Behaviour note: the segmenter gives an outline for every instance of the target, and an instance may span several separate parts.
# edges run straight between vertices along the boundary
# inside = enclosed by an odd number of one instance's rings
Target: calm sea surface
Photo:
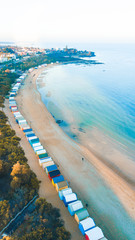
[[[72,132],[72,127],[74,127],[81,131],[87,132],[87,131],[95,128],[124,144],[133,150],[135,146],[135,48],[121,47],[120,49],[116,48],[110,49],[103,49],[96,52],[96,59],[105,64],[97,65],[63,65],[55,67],[46,71],[47,73],[44,80],[46,85],[40,90],[44,102],[48,109],[57,120],[63,120],[61,126],[70,136],[74,135]]]
[[[122,45],[114,46],[105,45],[101,47],[86,48],[95,51],[96,55],[94,59],[103,63],[104,64],[90,65],[78,65],[74,64],[54,66],[42,73],[37,83],[38,89],[41,94],[43,101],[56,120],[61,120],[63,121],[59,124],[66,133],[75,140],[83,144],[83,141],[87,142],[91,148],[101,156],[103,156],[103,150],[107,149],[108,151],[106,158],[110,155],[111,147],[121,149],[128,157],[120,163],[113,158],[115,154],[108,160],[121,170],[126,177],[131,177],[132,181],[134,181],[135,173],[130,169],[122,169],[124,164],[128,164],[129,160],[131,165],[135,167],[135,102],[135,46]],[[112,211],[112,218],[119,218],[123,221],[118,221],[121,231],[125,234],[125,238],[122,237],[118,239],[129,239],[133,240],[135,235],[134,227],[123,209],[118,205],[119,211]],[[117,212],[121,212],[122,216]]]

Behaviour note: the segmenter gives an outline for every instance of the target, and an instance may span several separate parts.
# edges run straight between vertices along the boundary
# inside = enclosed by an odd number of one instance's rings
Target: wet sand
[[[101,179],[105,180],[104,185],[111,188],[121,202],[124,207],[131,217],[135,219],[135,194],[134,190],[126,180],[107,165],[103,162],[97,157],[89,150],[85,147],[78,144],[69,138],[61,129],[57,124],[42,102],[40,95],[36,87],[36,79],[43,69],[39,69],[34,71],[25,79],[25,84],[20,91],[17,97],[17,101],[18,107],[22,114],[31,126],[39,138],[44,147],[45,147],[49,154],[59,166],[60,169],[65,178],[70,182],[73,189],[78,195],[78,197],[83,201],[84,205],[88,202],[88,210],[91,211],[90,204],[90,192],[87,191],[91,179],[90,177],[91,163],[93,167],[96,174],[100,173]],[[32,150],[30,146],[25,149],[28,144],[23,134],[18,129],[17,135],[21,134],[22,139],[24,142],[20,144],[22,144],[26,154],[26,157],[28,157],[28,162],[32,170],[36,173],[38,178],[42,181],[41,183],[39,192],[40,196],[43,196],[55,206],[59,207],[61,210],[61,215],[65,222],[66,229],[70,231],[72,235],[72,239],[84,239],[79,232],[78,227],[76,223],[70,216],[67,209],[61,203],[58,197],[56,191],[52,187],[42,169],[39,167],[37,159]],[[98,218],[100,226],[104,230],[104,224],[105,223],[101,224],[103,217],[102,215],[102,219]],[[108,229],[109,235],[113,235],[113,229]],[[93,216],[96,211],[93,210]],[[8,113],[9,116],[13,114]],[[85,160],[81,161],[83,157]],[[36,75],[33,77],[34,73]]]

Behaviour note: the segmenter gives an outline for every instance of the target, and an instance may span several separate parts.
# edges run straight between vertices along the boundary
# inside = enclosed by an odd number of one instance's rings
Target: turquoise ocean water
[[[95,51],[96,55],[94,59],[103,63],[104,64],[92,65],[80,65],[74,64],[54,66],[41,74],[43,84],[37,83],[38,89],[46,106],[56,120],[61,120],[63,121],[59,124],[66,133],[67,134],[76,141],[78,141],[83,145],[83,141],[87,142],[92,149],[102,157],[106,156],[107,159],[111,152],[115,153],[114,149],[120,150],[120,154],[124,154],[125,158],[120,162],[115,158],[116,154],[113,154],[109,161],[112,164],[134,183],[135,179],[134,168],[135,170],[135,87],[135,46],[123,45],[114,46],[110,45],[104,45],[102,46],[96,46],[91,49],[91,46],[87,46],[87,50]],[[124,209],[119,206],[118,205],[119,211],[116,206],[116,211],[112,211],[110,218],[114,219],[119,217],[123,222],[117,220],[120,225],[120,230],[125,234],[125,238],[121,237],[120,239],[134,239],[135,230],[134,229],[135,225],[126,214]],[[129,169],[125,167],[126,163],[128,167],[128,161],[130,162]],[[108,155],[103,152],[108,150]],[[118,155],[122,158],[122,155]]]
[[[124,145],[125,149],[129,148],[134,154],[135,140],[135,65],[135,47],[126,47],[108,48],[97,50],[95,59],[103,63],[100,65],[63,65],[57,66],[51,69],[47,70],[47,74],[45,77],[45,87],[40,90],[42,98],[48,109],[57,120],[64,120],[60,125],[71,137],[74,137],[73,127],[77,129],[81,132],[82,131],[86,132],[95,128],[105,134],[111,137]]]

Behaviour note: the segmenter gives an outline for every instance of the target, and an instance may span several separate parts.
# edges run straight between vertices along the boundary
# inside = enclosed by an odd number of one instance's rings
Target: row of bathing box
[[[83,235],[85,234],[87,240],[88,239],[92,239],[93,238],[89,238],[91,233],[92,228],[96,226],[95,225],[94,220],[87,216],[89,216],[89,215],[86,209],[84,209],[81,201],[76,199],[78,198],[77,197],[75,193],[72,193],[72,189],[70,188],[68,188],[68,184],[67,181],[64,181],[64,178],[60,173],[56,165],[52,162],[52,165],[46,167],[46,171],[47,175],[51,176],[52,183],[56,188],[57,191],[59,191],[59,194],[61,201],[62,199],[66,207],[67,206],[70,213],[72,216],[75,215],[75,219],[79,224],[79,228]],[[30,141],[31,139],[31,137],[35,136],[35,135],[32,130],[31,128],[24,130],[25,134]],[[38,142],[38,147],[36,146],[34,147],[33,145],[33,148],[38,148],[37,150],[41,149],[39,148],[43,149],[42,145],[39,145],[39,140]],[[98,235],[99,237],[99,233],[102,233],[98,227],[96,229],[96,233],[98,229]],[[38,153],[44,153],[47,151],[45,150],[44,150],[41,152]],[[47,163],[49,159],[46,159]],[[85,219],[81,221],[80,222],[81,219]],[[95,229],[94,232],[95,234]],[[61,189],[62,187],[62,191]]]
[[[35,135],[32,129],[33,128],[31,128],[23,130],[24,133],[26,137],[30,143],[34,151],[38,157],[40,166],[42,166],[44,169],[47,165],[48,166],[54,165],[54,163],[51,158],[52,157],[48,157],[48,155],[46,151],[41,144],[38,137]]]
[[[87,210],[85,209],[84,208],[82,202],[79,200],[77,200],[77,197],[75,193],[72,193],[72,189],[68,187],[68,185],[67,181],[60,181],[65,179],[63,177],[62,175],[56,177],[57,174],[56,169],[57,171],[57,167],[55,164],[47,167],[46,166],[46,171],[47,175],[51,175],[51,172],[54,177],[52,179],[52,184],[56,187],[58,192],[59,192],[59,196],[62,201],[64,202],[65,206],[68,206],[68,209],[70,213],[72,216],[75,215],[75,220],[78,222],[81,233],[87,237],[87,239],[90,239],[86,236],[85,232],[90,233],[92,232],[88,232],[94,228],[95,228],[95,223],[93,219],[89,217],[89,214]],[[58,191],[59,187],[59,186],[57,185],[61,184],[62,182],[62,184],[60,187],[65,188]],[[101,229],[97,227],[96,230],[96,231],[98,230],[102,233]],[[93,238],[93,240],[94,240],[97,238]],[[99,234],[98,235],[99,237]]]
[[[41,144],[38,137],[37,137],[33,131],[29,126],[26,121],[23,117],[20,112],[18,112],[14,96],[10,96],[9,102],[9,106],[11,110],[14,114],[16,121],[19,125],[23,131],[27,139],[38,157],[40,166],[42,166],[52,183],[58,193],[59,197],[67,208],[71,216],[74,216],[75,219],[78,224],[80,230],[83,235],[85,235],[85,239],[88,240],[107,240],[104,236],[102,230],[98,227],[96,227],[94,220],[90,217],[88,211],[84,207],[81,201],[77,199],[77,197],[76,193],[73,193],[71,188],[69,187],[68,183],[61,174],[53,160],[48,155],[46,151]],[[16,93],[18,89],[19,83],[17,87],[16,85],[12,90],[12,94]]]

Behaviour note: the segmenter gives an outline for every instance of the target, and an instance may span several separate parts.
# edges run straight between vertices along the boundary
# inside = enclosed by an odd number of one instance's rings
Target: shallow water
[[[96,55],[97,53],[96,59],[104,63],[101,65],[60,65],[46,70],[45,73],[41,74],[41,79],[37,80],[37,85],[43,101],[56,120],[63,120],[59,124],[66,133],[75,140],[85,144],[96,152],[101,156],[105,158],[114,166],[122,172],[130,181],[135,182],[135,173],[135,120],[135,53],[134,48],[128,48],[126,45],[126,48],[106,48],[97,50]],[[135,226],[113,193],[110,194],[108,189],[106,189],[98,183],[98,188],[94,189],[91,195],[91,201],[96,204],[98,211],[101,211],[107,219],[107,224],[119,224],[118,229],[121,233],[120,239],[134,239],[135,230]],[[110,205],[110,214],[106,215]],[[106,200],[106,205],[103,204],[104,197]],[[95,201],[96,195],[100,200]],[[103,197],[99,196],[103,191]],[[90,188],[93,189],[93,183]],[[94,182],[95,176],[92,182]],[[112,239],[118,239],[118,237]],[[42,78],[42,83],[40,82]],[[123,237],[125,233],[125,238]]]

